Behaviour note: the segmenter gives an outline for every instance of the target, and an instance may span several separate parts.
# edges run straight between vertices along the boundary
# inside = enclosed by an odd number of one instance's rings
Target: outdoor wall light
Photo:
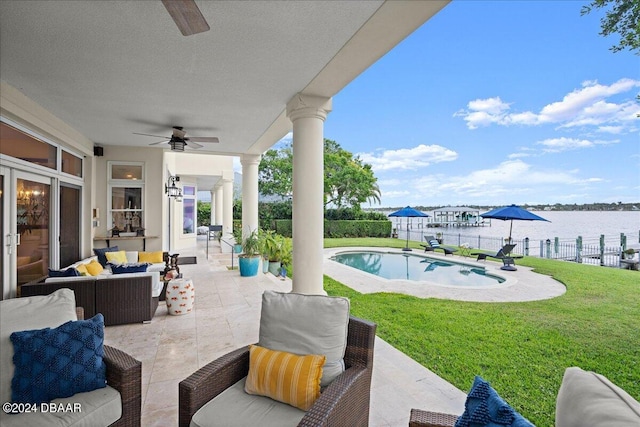
[[[180,179],[178,176],[170,176],[167,184],[165,184],[165,193],[170,197],[176,198],[176,201],[182,201],[182,192],[181,188],[177,187],[176,184]]]

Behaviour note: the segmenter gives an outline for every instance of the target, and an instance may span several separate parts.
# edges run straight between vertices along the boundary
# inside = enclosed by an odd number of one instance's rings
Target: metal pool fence
[[[512,239],[511,243],[516,245],[514,252],[523,255],[543,258],[563,260],[587,264],[614,267],[633,267],[638,265],[638,253],[632,255],[624,253],[632,241],[628,241],[627,236],[621,233],[618,241],[606,240],[604,234],[598,239],[584,239],[579,235],[575,240],[558,238],[542,240],[531,240],[527,238],[520,240]],[[496,252],[506,244],[506,239],[458,233],[435,232],[431,230],[418,229],[420,230],[409,230],[409,240],[425,243],[424,236],[433,236],[441,239],[443,244],[455,246],[467,245],[472,249],[478,249],[491,252]],[[406,231],[399,231],[398,238],[406,239]],[[640,232],[636,242],[640,243]]]

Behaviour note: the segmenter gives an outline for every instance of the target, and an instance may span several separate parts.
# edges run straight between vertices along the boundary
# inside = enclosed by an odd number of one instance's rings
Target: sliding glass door
[[[60,245],[59,260],[60,267],[65,267],[77,261],[80,257],[81,197],[81,189],[63,184],[60,186],[59,221],[59,230],[60,234],[59,241]]]
[[[50,239],[51,191],[50,179],[24,173],[17,173],[15,194],[16,208],[15,212],[17,231],[15,236],[16,254],[16,277],[18,286],[46,275],[49,266],[50,246]]]

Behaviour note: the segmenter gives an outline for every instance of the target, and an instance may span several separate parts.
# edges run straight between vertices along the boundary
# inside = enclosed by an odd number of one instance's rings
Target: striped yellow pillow
[[[244,390],[249,394],[266,396],[278,401],[285,403],[305,411],[309,410],[320,395],[320,381],[322,374],[322,369],[326,359],[325,355],[310,355],[300,356],[290,353],[271,350],[253,344],[249,347],[250,355],[250,366]]]
[[[127,260],[125,251],[116,251],[114,252],[105,252],[105,256],[107,260],[107,262],[114,264],[126,264]]]
[[[143,262],[156,263],[162,263],[163,261],[163,252],[161,251],[156,251],[154,252],[139,252],[138,255],[138,262],[143,263]]]

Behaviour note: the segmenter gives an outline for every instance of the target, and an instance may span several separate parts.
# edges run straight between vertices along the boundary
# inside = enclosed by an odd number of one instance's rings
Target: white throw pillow
[[[640,403],[619,387],[602,375],[575,367],[571,367],[566,369],[557,398],[556,411],[556,427],[624,427],[635,427],[640,426]]]
[[[47,327],[55,328],[68,321],[77,319],[75,308],[75,294],[71,289],[63,288],[45,296],[35,296],[9,299],[0,301],[0,402],[11,402],[11,383],[14,372],[13,358],[14,350],[9,337],[12,332],[36,329],[41,329]]]
[[[321,383],[322,388],[328,385],[345,370],[344,359],[347,341],[350,304],[347,298],[264,291],[262,299],[262,307],[260,324],[259,345],[273,350],[284,351],[300,355],[313,354],[326,355]]]

